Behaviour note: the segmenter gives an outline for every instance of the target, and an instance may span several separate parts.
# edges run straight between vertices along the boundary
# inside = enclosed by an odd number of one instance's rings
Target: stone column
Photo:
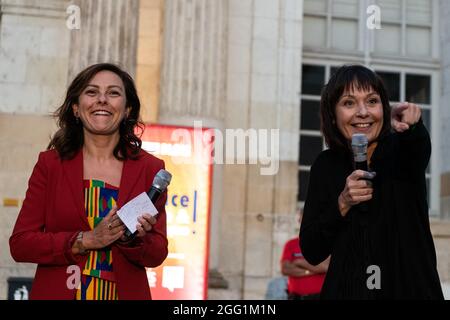
[[[226,33],[227,1],[223,0],[166,0],[165,5],[165,13],[162,79],[161,84],[162,88],[159,121],[166,123],[182,122],[186,125],[192,124],[178,117],[202,120],[212,120],[213,125],[217,128],[224,116],[223,105],[225,95],[226,47]]]
[[[211,219],[210,269],[218,268],[228,283],[228,290],[209,290],[209,297],[222,299],[263,298],[268,280],[278,272],[278,263],[284,241],[294,234],[298,163],[299,100],[301,61],[301,33],[302,6],[300,1],[267,0],[235,1],[183,0],[165,0],[164,43],[159,122],[167,124],[192,126],[194,120],[202,120],[204,126],[215,127],[224,133],[224,129],[263,130],[280,129],[279,173],[271,176],[262,176],[259,165],[236,164],[236,159],[224,154],[228,165],[215,165]],[[245,155],[246,164],[253,159]]]
[[[124,68],[134,77],[136,65],[138,28],[139,6],[139,0],[77,0],[73,2],[80,7],[81,22],[79,30],[72,30],[71,37],[70,51],[69,82],[73,79],[76,74],[89,65],[101,62],[110,62],[118,64]]]
[[[261,175],[262,165],[226,165],[224,169],[224,188],[231,191],[224,193],[221,230],[220,264],[224,274],[230,283],[229,297],[241,299],[263,299],[269,280],[274,276],[279,275],[279,260],[284,242],[294,235],[297,222],[295,218],[298,166],[299,98],[301,71],[302,41],[302,1],[268,0],[252,0],[250,1],[230,1],[227,73],[227,88],[226,127],[259,130],[279,129],[279,150],[275,160],[279,161],[278,171],[272,175]],[[271,139],[269,145],[275,142]]]
[[[162,59],[161,92],[158,119],[159,123],[175,125],[193,126],[195,121],[202,121],[203,127],[214,128],[222,131],[224,126],[223,121],[224,117],[226,68],[227,24],[228,0],[165,0],[164,7],[163,48]],[[216,270],[219,264],[219,237],[222,194],[222,177],[223,167],[219,165],[213,165],[212,202],[210,217],[210,246],[209,269],[213,271],[209,276],[209,283],[211,287],[221,287],[226,286],[226,282]]]
[[[0,150],[0,213],[0,300],[7,300],[8,288],[8,279],[12,277],[34,278],[36,265],[28,263],[16,263],[10,255],[8,239],[10,237],[26,192],[30,175],[37,160],[39,152],[44,150],[56,128],[53,119],[49,116],[60,104],[66,89],[67,70],[69,46],[69,31],[65,24],[65,13],[67,2],[63,0],[44,0],[40,1],[28,0],[0,0]]]

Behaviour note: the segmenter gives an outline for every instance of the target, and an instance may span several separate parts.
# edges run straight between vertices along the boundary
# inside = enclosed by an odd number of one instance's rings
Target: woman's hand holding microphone
[[[372,199],[373,189],[371,180],[376,176],[376,172],[369,172],[361,170],[355,170],[352,174],[347,177],[346,182],[344,189],[339,196],[338,200],[338,204],[341,215],[345,217],[349,210],[354,206],[362,202],[368,201]]]

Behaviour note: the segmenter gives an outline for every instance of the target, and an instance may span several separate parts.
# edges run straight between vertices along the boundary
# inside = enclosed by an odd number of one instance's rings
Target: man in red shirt
[[[317,266],[314,266],[308,263],[304,258],[299,245],[299,236],[286,242],[281,259],[281,271],[283,275],[288,276],[288,298],[291,300],[310,300],[319,299],[320,293],[325,277],[328,268],[330,257]],[[299,221],[301,224],[302,213],[299,211]]]

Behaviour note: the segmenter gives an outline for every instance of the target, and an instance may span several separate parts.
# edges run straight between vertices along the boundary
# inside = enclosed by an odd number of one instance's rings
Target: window
[[[328,0],[305,0],[304,3],[304,9],[305,13],[318,14],[323,14],[327,12],[328,2]]]
[[[412,102],[420,104],[430,104],[431,98],[431,94],[430,92],[431,88],[430,81],[431,81],[429,76],[418,75],[406,74],[406,101]]]
[[[358,0],[304,0],[304,29],[303,37],[305,46],[309,47],[330,48],[343,51],[347,51],[356,50],[358,46],[358,32],[359,17],[358,13],[360,4]]]
[[[304,64],[302,67],[302,94],[300,106],[300,128],[299,151],[299,171],[298,178],[299,184],[298,201],[302,205],[306,198],[309,180],[309,174],[310,168],[317,156],[324,148],[324,142],[320,130],[320,118],[319,114],[320,108],[320,98],[321,92],[326,80],[326,76],[329,72],[328,67],[318,65]]]
[[[313,95],[318,95],[320,96],[322,88],[324,84],[325,78],[325,68],[321,66],[303,65],[302,70],[302,94]]]
[[[382,79],[384,83],[385,87],[388,92],[389,96],[389,100],[393,102],[399,102],[400,100],[400,73],[383,72],[379,71],[381,72],[377,72],[377,73]]]
[[[395,102],[405,101],[412,102],[420,105],[422,112],[422,119],[429,132],[431,137],[432,130],[431,117],[432,103],[431,94],[431,75],[422,75],[405,72],[388,72],[375,70],[377,73],[383,80],[387,89],[388,89],[390,102],[397,103]],[[427,185],[430,186],[431,174],[430,164],[426,172]],[[428,198],[430,204],[431,202],[431,191],[428,187]],[[401,79],[405,79],[403,85]],[[400,88],[404,88],[403,93]]]
[[[374,50],[376,53],[394,55],[428,58],[432,53],[432,4],[432,0],[377,0],[376,3],[381,9],[382,28],[375,31],[375,46]]]
[[[299,151],[300,149],[299,160],[301,166],[311,166],[316,158],[323,149],[323,140],[321,136],[316,136],[300,135],[300,146]]]
[[[302,130],[311,130],[320,131],[320,117],[319,113],[320,107],[320,101],[311,100],[303,99],[301,102],[300,122]]]
[[[428,59],[437,53],[433,50],[433,39],[432,35],[433,25],[433,0],[377,0],[369,1],[347,0],[304,0],[303,44],[306,49],[324,49],[336,52],[347,52],[353,54],[362,54],[366,49],[378,55],[388,56],[421,58]],[[381,9],[381,29],[367,30],[366,21],[368,17],[364,7],[374,3]],[[373,32],[373,41],[365,42]]]

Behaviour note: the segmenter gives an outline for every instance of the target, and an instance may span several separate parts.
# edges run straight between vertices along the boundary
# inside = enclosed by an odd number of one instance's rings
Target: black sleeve
[[[334,242],[339,231],[346,220],[340,213],[338,206],[338,200],[339,194],[335,193],[336,187],[330,184],[331,179],[326,175],[328,165],[322,161],[319,157],[311,168],[309,186],[299,235],[302,252],[306,260],[313,265],[317,265],[326,259],[331,253]]]
[[[418,123],[413,126],[408,130],[402,133],[397,133],[396,132],[399,150],[397,159],[398,161],[397,168],[407,174],[410,178],[415,177],[422,177],[428,165],[431,153],[431,144],[430,137],[426,128],[421,118]]]

